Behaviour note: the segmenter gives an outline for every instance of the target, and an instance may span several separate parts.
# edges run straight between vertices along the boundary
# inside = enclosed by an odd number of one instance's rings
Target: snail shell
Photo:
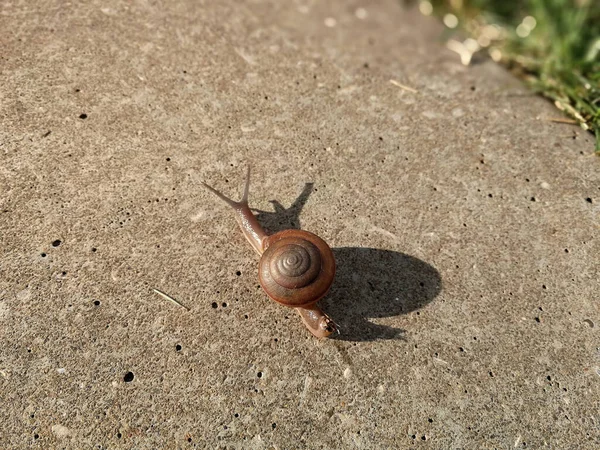
[[[282,304],[292,307],[304,307],[315,303],[327,293],[333,281],[335,273],[335,259],[329,246],[319,237],[309,232],[302,230],[284,230],[268,237],[267,246],[259,262],[259,280],[261,285],[270,298]]]

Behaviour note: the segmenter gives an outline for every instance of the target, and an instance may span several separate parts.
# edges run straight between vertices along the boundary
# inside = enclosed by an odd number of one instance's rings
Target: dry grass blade
[[[548,121],[557,123],[574,124],[579,124],[580,122],[576,120],[572,119],[560,118],[549,118]]]
[[[415,89],[404,85],[400,83],[395,80],[391,79],[390,82],[392,84],[404,90],[414,93],[418,93],[418,90]]]
[[[183,308],[187,311],[191,310],[190,309],[165,293],[157,289],[153,289],[154,292],[158,294],[165,299]]]

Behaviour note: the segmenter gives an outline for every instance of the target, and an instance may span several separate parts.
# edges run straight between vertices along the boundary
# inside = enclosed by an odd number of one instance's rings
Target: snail
[[[233,208],[238,223],[244,235],[256,252],[261,256],[258,270],[260,285],[270,298],[283,305],[294,308],[298,312],[309,331],[316,337],[327,337],[337,330],[336,324],[316,303],[327,294],[335,276],[335,260],[331,249],[324,240],[312,233],[303,230],[287,229],[268,236],[248,206],[248,195],[250,180],[250,168],[248,168],[242,199],[238,202],[234,201],[204,182],[204,186]]]

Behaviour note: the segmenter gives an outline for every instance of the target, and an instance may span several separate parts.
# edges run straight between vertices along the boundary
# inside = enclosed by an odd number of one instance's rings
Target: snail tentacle
[[[204,182],[201,184],[234,209],[236,219],[245,237],[258,254],[261,255],[264,251],[267,234],[259,223],[249,207],[248,203],[248,199],[250,180],[250,167],[248,167],[244,191],[241,200],[237,202],[233,200]]]

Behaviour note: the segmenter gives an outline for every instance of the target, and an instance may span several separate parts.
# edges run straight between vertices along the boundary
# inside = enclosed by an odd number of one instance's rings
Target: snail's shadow
[[[258,213],[256,216],[258,221],[265,229],[267,233],[272,234],[279,231],[287,229],[300,229],[300,222],[299,217],[302,210],[313,190],[314,183],[306,183],[302,191],[298,197],[288,209],[276,200],[269,201],[273,206],[275,212],[270,212],[252,208],[253,211]]]
[[[337,266],[335,279],[330,292],[322,301],[323,308],[339,326],[340,334],[335,338],[350,341],[370,341],[382,339],[403,339],[404,330],[376,323],[368,320],[396,316],[412,312],[421,308],[433,300],[441,292],[442,282],[439,272],[431,265],[415,257],[399,252],[372,248],[354,247],[333,248]],[[257,211],[257,220],[271,233],[291,228],[300,228],[299,215],[313,188],[313,183],[307,183],[302,192],[290,208],[285,208],[277,201],[271,199],[275,212]]]
[[[433,300],[440,293],[442,284],[439,272],[429,264],[419,259],[403,253],[373,248],[344,247],[333,249],[337,265],[336,277],[330,292],[322,302],[323,307],[338,325],[340,330],[339,339],[354,341],[368,341],[382,339],[403,339],[404,330],[385,325],[375,323],[369,320],[407,314],[421,308]]]

